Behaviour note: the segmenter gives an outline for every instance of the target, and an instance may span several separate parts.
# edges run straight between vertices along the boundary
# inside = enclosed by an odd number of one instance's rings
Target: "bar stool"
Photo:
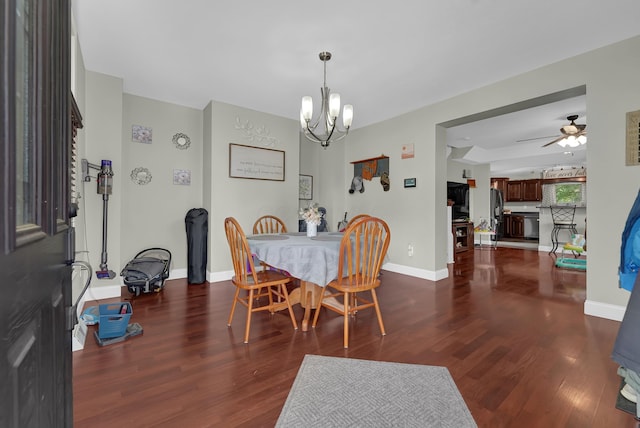
[[[571,206],[550,206],[551,213],[553,224],[553,228],[551,234],[552,248],[549,254],[554,253],[557,251],[559,243],[559,234],[561,230],[568,230],[573,234],[577,234],[576,224],[575,224],[574,220],[576,205]]]

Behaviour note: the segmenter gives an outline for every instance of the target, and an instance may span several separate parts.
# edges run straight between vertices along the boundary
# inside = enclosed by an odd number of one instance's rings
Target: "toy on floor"
[[[586,271],[586,259],[577,258],[584,252],[585,239],[583,234],[572,234],[571,241],[566,243],[562,248],[562,256],[556,260],[555,265],[556,267],[574,269]],[[574,257],[570,258],[565,257],[565,251],[570,251]]]

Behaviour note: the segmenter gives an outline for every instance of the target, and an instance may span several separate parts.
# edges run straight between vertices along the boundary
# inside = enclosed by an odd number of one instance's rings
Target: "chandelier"
[[[326,83],[326,65],[332,56],[330,52],[322,52],[318,55],[324,66],[324,83],[321,89],[321,103],[319,116],[314,120],[312,120],[313,112],[313,103],[311,95],[302,97],[302,105],[300,115],[301,126],[307,139],[313,142],[320,143],[322,147],[326,149],[330,143],[343,139],[348,133],[352,123],[353,115],[353,105],[344,105],[342,116],[344,130],[337,126],[337,121],[340,111],[340,95],[336,93],[332,95]]]

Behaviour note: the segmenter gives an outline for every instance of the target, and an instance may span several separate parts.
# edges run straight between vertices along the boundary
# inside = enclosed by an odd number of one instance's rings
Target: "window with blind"
[[[542,206],[563,205],[574,205],[580,207],[586,207],[586,183],[582,182],[561,182],[563,183],[543,184],[542,189],[543,196],[542,201]]]

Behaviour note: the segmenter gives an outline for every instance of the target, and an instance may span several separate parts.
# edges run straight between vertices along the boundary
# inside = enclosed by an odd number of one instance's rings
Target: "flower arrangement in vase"
[[[316,203],[304,208],[300,209],[299,215],[303,218],[307,225],[307,235],[312,237],[317,235],[317,227],[321,222],[322,216],[318,209],[318,204]]]

